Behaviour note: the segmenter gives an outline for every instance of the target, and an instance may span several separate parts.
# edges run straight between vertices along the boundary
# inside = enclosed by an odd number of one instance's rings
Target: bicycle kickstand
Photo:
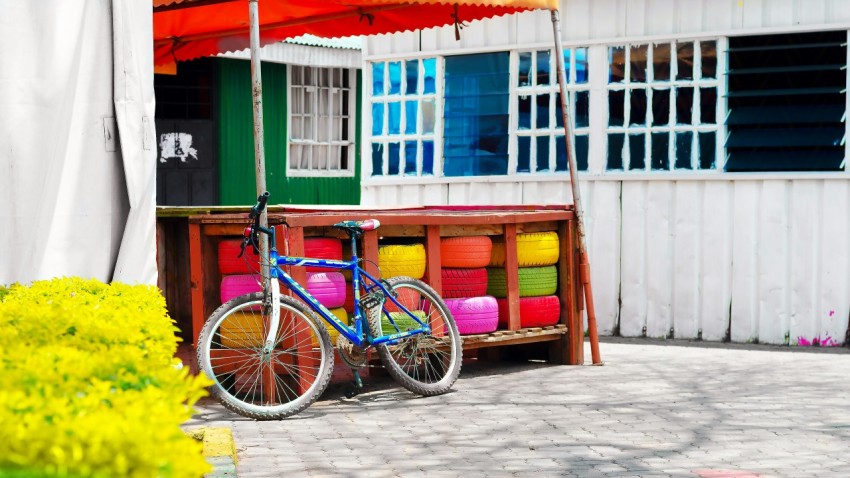
[[[363,384],[361,378],[357,369],[351,368],[354,378],[351,388],[345,392],[346,398],[352,398],[357,395],[361,392],[363,388]]]

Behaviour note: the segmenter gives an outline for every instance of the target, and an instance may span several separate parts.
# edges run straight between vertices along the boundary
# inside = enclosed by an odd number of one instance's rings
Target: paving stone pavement
[[[605,366],[554,366],[543,363],[466,363],[453,393],[426,399],[410,394],[383,377],[366,382],[366,392],[351,399],[344,398],[341,386],[333,387],[307,411],[283,421],[257,422],[236,416],[209,399],[202,402],[197,415],[186,426],[231,426],[238,451],[238,477],[325,476],[378,477],[572,476],[581,477],[850,477],[850,353],[847,349],[800,352],[765,346],[696,346],[636,340],[608,339],[600,345]]]

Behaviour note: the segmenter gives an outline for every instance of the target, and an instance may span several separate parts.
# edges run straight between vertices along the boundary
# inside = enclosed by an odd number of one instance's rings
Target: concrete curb
[[[215,478],[236,477],[236,465],[237,461],[235,444],[230,428],[220,427],[205,427],[185,432],[191,437],[203,442],[203,451],[206,461],[213,466],[213,471],[205,475],[205,478]]]

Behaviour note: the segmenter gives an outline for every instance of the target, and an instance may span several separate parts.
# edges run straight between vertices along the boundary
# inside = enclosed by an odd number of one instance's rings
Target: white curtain
[[[67,276],[93,277],[106,281],[155,284],[155,153],[153,123],[152,22],[150,2],[129,0],[0,0],[0,133],[0,284]]]

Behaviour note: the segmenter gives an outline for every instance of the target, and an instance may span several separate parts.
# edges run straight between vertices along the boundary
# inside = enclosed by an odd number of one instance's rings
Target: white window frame
[[[553,47],[511,50],[510,97],[510,118],[509,161],[508,176],[525,177],[539,175],[569,175],[569,170],[555,171],[557,149],[555,141],[564,134],[563,126],[557,127],[557,97],[560,92],[557,61],[554,55],[558,52]],[[586,136],[589,140],[590,125],[575,129],[576,97],[578,92],[586,92],[590,102],[591,92],[590,72],[591,68],[589,47],[564,47],[564,51],[570,50],[570,62],[567,73],[569,80],[566,86],[568,97],[569,119],[569,131],[572,136]],[[533,98],[541,94],[549,94],[549,127],[543,128],[534,127],[527,129],[519,129],[519,98],[527,95]],[[550,51],[550,81],[548,85],[536,85],[536,77],[531,86],[519,86],[519,59],[521,53],[531,53],[532,61],[531,74],[536,75],[537,69],[538,51]],[[519,155],[518,142],[520,136],[531,138],[530,165],[531,172],[517,172]],[[536,137],[549,136],[549,170],[537,170]],[[576,83],[576,49],[586,51],[587,71],[587,80],[583,83]],[[537,102],[532,101],[532,118],[536,117]]]
[[[288,177],[354,177],[355,171],[356,126],[357,70],[349,68],[287,65],[287,133],[286,142],[287,160],[286,173]],[[323,126],[330,132],[344,118],[348,118],[347,137],[342,139],[316,140],[319,136],[319,130],[322,126],[318,118],[322,116],[319,111],[319,94],[312,94],[312,103],[309,108],[303,102],[300,115],[312,117],[312,139],[293,139],[293,129],[296,123],[293,111],[293,101],[299,101],[294,91],[299,88],[318,93],[320,88],[330,89],[330,97],[336,97],[340,101],[338,114],[334,113],[330,102],[328,102],[327,123]],[[324,168],[293,168],[294,149],[300,146],[326,146],[330,155],[334,150],[338,151],[343,147],[347,147],[347,168],[332,168],[333,164],[328,160]],[[314,82],[318,81],[320,70],[339,71],[348,77],[348,87],[339,86],[297,85],[293,84],[294,72],[295,68],[312,70],[312,77]],[[343,91],[348,91],[348,113],[343,115]],[[344,158],[340,158],[340,165]]]
[[[364,108],[364,117],[369,119],[363,121],[364,143],[361,155],[363,166],[363,177],[367,180],[388,180],[406,178],[442,178],[443,85],[444,65],[442,56],[430,55],[391,59],[378,59],[366,63],[364,78],[364,88],[368,88],[369,102]],[[416,172],[406,171],[406,162],[404,156],[404,144],[408,141],[416,141],[418,145],[425,141],[431,141],[433,145],[433,174],[423,174],[423,152],[421,147],[417,147],[416,164]],[[417,92],[407,94],[406,61],[418,61]],[[373,92],[373,66],[376,62],[384,64],[383,79],[386,93],[376,97]],[[401,78],[399,94],[389,94],[390,67],[389,63],[401,62]],[[435,60],[435,93],[424,93],[425,74],[425,60]],[[432,133],[423,133],[423,104],[427,101],[434,101],[434,126]],[[399,143],[401,157],[398,174],[389,175],[389,143]],[[389,103],[400,103],[400,122],[398,134],[389,134]],[[405,103],[415,101],[417,105],[417,124],[413,133],[406,133],[407,123]],[[382,171],[378,176],[373,175],[372,162],[372,143],[379,143],[383,145],[382,162]],[[372,105],[383,104],[383,133],[373,136]]]
[[[634,41],[623,44],[607,44],[608,59],[605,70],[610,71],[610,48],[624,47],[626,52],[624,80],[618,83],[611,83],[606,80],[605,99],[610,102],[610,91],[624,91],[624,124],[620,126],[610,126],[610,118],[606,118],[604,133],[605,151],[602,168],[603,174],[616,175],[668,174],[672,173],[695,174],[706,174],[723,173],[725,154],[725,134],[726,90],[725,85],[727,41],[725,37],[710,38]],[[648,142],[652,133],[668,133],[672,139],[668,142],[668,170],[652,169],[652,151]],[[673,91],[682,88],[694,88],[694,107],[692,111],[692,125],[677,124],[676,98]],[[690,80],[676,80],[678,62],[675,54],[679,43],[692,43],[694,52],[694,77]],[[652,98],[654,89],[670,89],[670,116],[667,124],[653,126]],[[670,81],[654,81],[653,55],[656,45],[670,44]],[[681,132],[692,132],[691,169],[675,169],[676,155],[675,134]],[[715,132],[715,154],[714,167],[710,169],[700,169],[698,135],[702,132]],[[647,100],[646,125],[630,125],[630,98],[632,90],[645,90]],[[699,90],[706,87],[716,89],[715,124],[699,124],[701,105]],[[611,134],[623,134],[625,138],[622,155],[623,170],[607,170],[608,138]],[[633,47],[647,46],[647,73],[645,82],[631,82],[631,51]],[[702,79],[702,58],[700,46],[701,42],[715,42],[717,61],[715,79]],[[643,170],[630,169],[630,153],[629,136],[644,134],[645,161]],[[606,112],[610,107],[605,103]]]

